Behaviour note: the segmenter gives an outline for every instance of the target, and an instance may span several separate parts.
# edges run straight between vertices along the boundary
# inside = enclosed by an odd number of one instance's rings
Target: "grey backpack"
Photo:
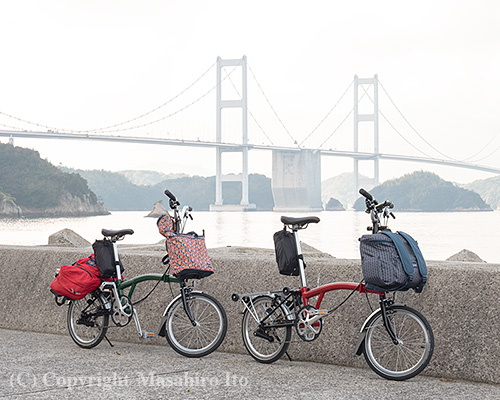
[[[421,252],[416,241],[409,235],[403,232],[394,233],[389,230],[383,230],[378,233],[369,235],[365,235],[360,238],[360,249],[363,275],[367,288],[386,292],[393,291],[404,291],[410,289],[414,289],[417,294],[421,292],[427,280],[427,268]]]

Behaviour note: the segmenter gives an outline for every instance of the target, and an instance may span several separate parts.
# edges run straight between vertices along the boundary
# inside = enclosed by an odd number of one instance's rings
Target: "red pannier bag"
[[[72,300],[78,300],[84,298],[86,295],[99,287],[101,283],[101,279],[98,268],[95,261],[94,254],[79,260],[70,266],[62,266],[55,278],[50,285],[50,287],[58,296],[62,296]]]
[[[167,214],[162,216],[158,219],[157,224],[159,231],[166,239],[166,248],[168,255],[164,257],[165,263],[169,263],[172,274],[178,278],[183,279],[200,279],[213,274],[214,270],[211,264],[206,247],[204,235],[198,235],[193,232],[182,234],[175,232],[173,219]]]

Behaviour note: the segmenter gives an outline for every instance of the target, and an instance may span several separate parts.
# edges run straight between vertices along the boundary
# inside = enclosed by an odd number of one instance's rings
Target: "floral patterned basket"
[[[157,224],[159,231],[166,239],[166,248],[168,255],[167,259],[170,264],[170,268],[173,275],[181,279],[200,279],[211,275],[214,271],[210,261],[206,247],[204,235],[198,235],[193,232],[182,234],[175,232],[173,220],[167,213],[158,219]]]

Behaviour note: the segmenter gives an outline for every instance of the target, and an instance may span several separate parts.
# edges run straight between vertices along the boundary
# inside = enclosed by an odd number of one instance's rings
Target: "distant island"
[[[167,175],[146,171],[126,171],[114,172],[94,170],[90,171],[64,169],[64,171],[78,173],[88,181],[88,185],[109,210],[141,210],[149,212],[156,201],[165,200],[163,192],[167,188],[173,192],[183,204],[188,204],[198,211],[208,210],[215,200],[215,177]],[[398,210],[417,211],[453,211],[476,210],[485,211],[491,209],[476,192],[461,188],[454,184],[443,180],[433,173],[420,171],[395,180],[388,181],[373,190],[376,197],[382,201],[386,199],[393,200]],[[274,205],[270,178],[259,174],[249,174],[250,202],[256,204],[258,212],[272,210]],[[345,203],[339,200],[353,183],[352,173],[345,173],[329,180],[324,190],[339,196],[331,195],[325,201],[325,210],[341,210],[346,208]],[[241,197],[241,184],[237,182],[224,182],[224,204],[239,204]],[[364,210],[364,201],[358,200],[355,210]],[[354,198],[350,204],[354,203]]]
[[[100,170],[75,170],[62,167],[58,168],[41,159],[38,152],[5,144],[0,144],[0,217],[42,217],[87,216],[108,214],[107,210],[118,211],[150,211],[154,203],[165,199],[164,190],[169,188],[184,205],[188,204],[198,211],[208,210],[215,201],[215,177],[189,176],[178,174],[165,174],[153,171],[128,171],[112,172]],[[370,190],[379,201],[392,200],[398,210],[411,211],[491,211],[491,205],[497,209],[500,204],[500,176],[460,186],[444,180],[430,172],[419,171],[384,183]],[[354,203],[354,210],[365,210],[364,200],[353,198],[349,191],[353,184],[353,173],[345,173],[322,182],[323,201],[326,209],[331,211],[347,209]],[[260,174],[249,174],[249,201],[257,205],[257,211],[273,211],[274,203],[270,178]],[[241,200],[241,182],[223,182],[224,204],[239,204]],[[483,201],[486,196],[490,205]]]
[[[380,202],[388,200],[394,203],[396,209],[401,211],[434,212],[479,211],[492,211],[491,207],[483,200],[479,194],[471,190],[461,188],[450,182],[443,180],[438,175],[428,172],[418,171],[396,179],[387,181],[369,191]],[[365,211],[365,201],[364,197],[360,197],[354,204],[354,209],[358,211]]]
[[[39,153],[33,150],[18,147],[8,144],[0,144],[0,216],[13,218],[24,217],[56,217],[106,215],[110,213],[97,200],[97,196],[89,188],[86,181],[78,174],[65,173],[45,160],[41,159]]]
[[[334,198],[330,198],[328,202],[326,203],[325,207],[325,211],[345,211],[345,209],[341,202],[338,200]]]
[[[491,207],[496,209],[500,209],[500,176],[495,176],[495,177],[479,180],[477,180],[471,183],[460,186],[473,191],[479,194]]]
[[[164,194],[164,189],[169,189],[179,200],[184,205],[189,205],[198,211],[208,211],[210,204],[215,204],[215,177],[189,176],[177,174],[168,175],[146,171],[127,171],[113,172],[101,170],[77,170],[62,168],[63,171],[80,174],[87,181],[89,186],[97,195],[99,200],[103,202],[107,209],[113,211],[150,211],[154,203],[161,200],[167,200]],[[274,205],[271,186],[271,179],[261,174],[249,174],[249,202],[257,205],[257,211],[269,211],[273,209]],[[239,204],[241,200],[241,182],[223,182],[223,189],[224,204]]]

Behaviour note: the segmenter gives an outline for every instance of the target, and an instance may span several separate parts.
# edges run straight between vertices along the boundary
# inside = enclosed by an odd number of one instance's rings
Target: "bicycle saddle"
[[[128,234],[132,234],[135,232],[131,229],[112,230],[108,229],[102,229],[101,232],[103,236],[107,237],[111,237],[116,236],[120,237],[124,236]]]
[[[281,218],[281,222],[286,225],[297,226],[299,230],[300,229],[301,229],[306,225],[310,223],[317,223],[321,220],[319,218],[314,216],[304,217],[298,217],[300,218],[282,216]]]

